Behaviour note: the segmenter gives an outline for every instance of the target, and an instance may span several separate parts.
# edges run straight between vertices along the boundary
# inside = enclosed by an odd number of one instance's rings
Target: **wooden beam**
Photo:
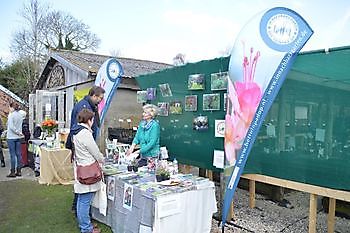
[[[249,204],[250,208],[254,208],[255,206],[255,181],[253,180],[249,180]]]
[[[317,213],[317,195],[311,193],[310,195],[310,199],[309,216],[309,233],[316,233],[316,229]]]
[[[241,176],[244,178],[260,182],[279,186],[308,193],[315,194],[319,195],[320,196],[328,197],[343,201],[350,202],[350,192],[321,187],[319,186],[311,185],[297,182],[285,180],[277,178],[262,175],[256,174],[246,174]]]
[[[213,172],[210,170],[206,170],[206,175],[209,179],[209,180],[213,181]]]
[[[336,203],[336,199],[332,198],[329,198],[329,208],[327,220],[327,232],[330,233],[334,233],[335,228],[335,215]]]

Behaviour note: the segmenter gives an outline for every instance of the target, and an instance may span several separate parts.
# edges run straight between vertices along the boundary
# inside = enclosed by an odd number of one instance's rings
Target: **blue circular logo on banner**
[[[286,8],[274,8],[266,12],[262,17],[260,24],[260,33],[263,40],[269,47],[275,50],[283,52],[289,51],[300,34],[301,18],[294,12]]]
[[[106,68],[107,76],[108,77],[110,81],[115,82],[117,78],[119,78],[122,74],[123,76],[123,70],[121,64],[115,59],[110,59],[107,64]]]

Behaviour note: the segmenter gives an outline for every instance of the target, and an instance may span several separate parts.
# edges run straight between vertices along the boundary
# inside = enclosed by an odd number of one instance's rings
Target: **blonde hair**
[[[152,104],[147,104],[143,106],[143,111],[151,115],[153,119],[154,118],[157,116],[158,112],[158,107]]]

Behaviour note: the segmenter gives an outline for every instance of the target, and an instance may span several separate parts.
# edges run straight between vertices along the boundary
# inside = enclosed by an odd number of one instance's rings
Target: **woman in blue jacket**
[[[134,138],[131,146],[127,153],[127,155],[131,154],[134,150],[136,145],[140,145],[140,149],[134,153],[138,153],[141,155],[141,159],[139,162],[139,166],[143,166],[147,165],[147,160],[150,158],[158,158],[160,151],[160,127],[159,123],[155,118],[158,112],[158,108],[154,105],[150,104],[143,105],[143,111],[142,116],[143,118],[139,124],[137,132]]]

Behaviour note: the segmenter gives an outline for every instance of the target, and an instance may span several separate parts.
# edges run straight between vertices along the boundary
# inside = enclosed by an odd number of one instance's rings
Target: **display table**
[[[92,206],[92,214],[93,218],[111,227],[114,233],[125,232],[130,232],[137,233],[142,232],[165,233],[201,233],[210,232],[211,226],[212,214],[217,211],[215,193],[215,188],[213,182],[200,177],[194,177],[187,175],[183,175],[187,181],[189,178],[193,183],[186,181],[178,185],[170,186],[161,185],[155,182],[151,182],[152,178],[138,174],[136,178],[131,172],[129,177],[125,174],[107,177],[107,190],[108,196],[113,192],[114,200],[109,198],[108,203],[106,216],[101,215],[97,209]],[[126,196],[126,187],[132,187],[131,192],[131,202],[128,202]]]
[[[49,149],[44,147],[40,147],[40,174],[39,183],[42,184],[65,184],[63,185],[73,184],[74,182],[73,164],[71,162],[71,151],[67,149]]]

